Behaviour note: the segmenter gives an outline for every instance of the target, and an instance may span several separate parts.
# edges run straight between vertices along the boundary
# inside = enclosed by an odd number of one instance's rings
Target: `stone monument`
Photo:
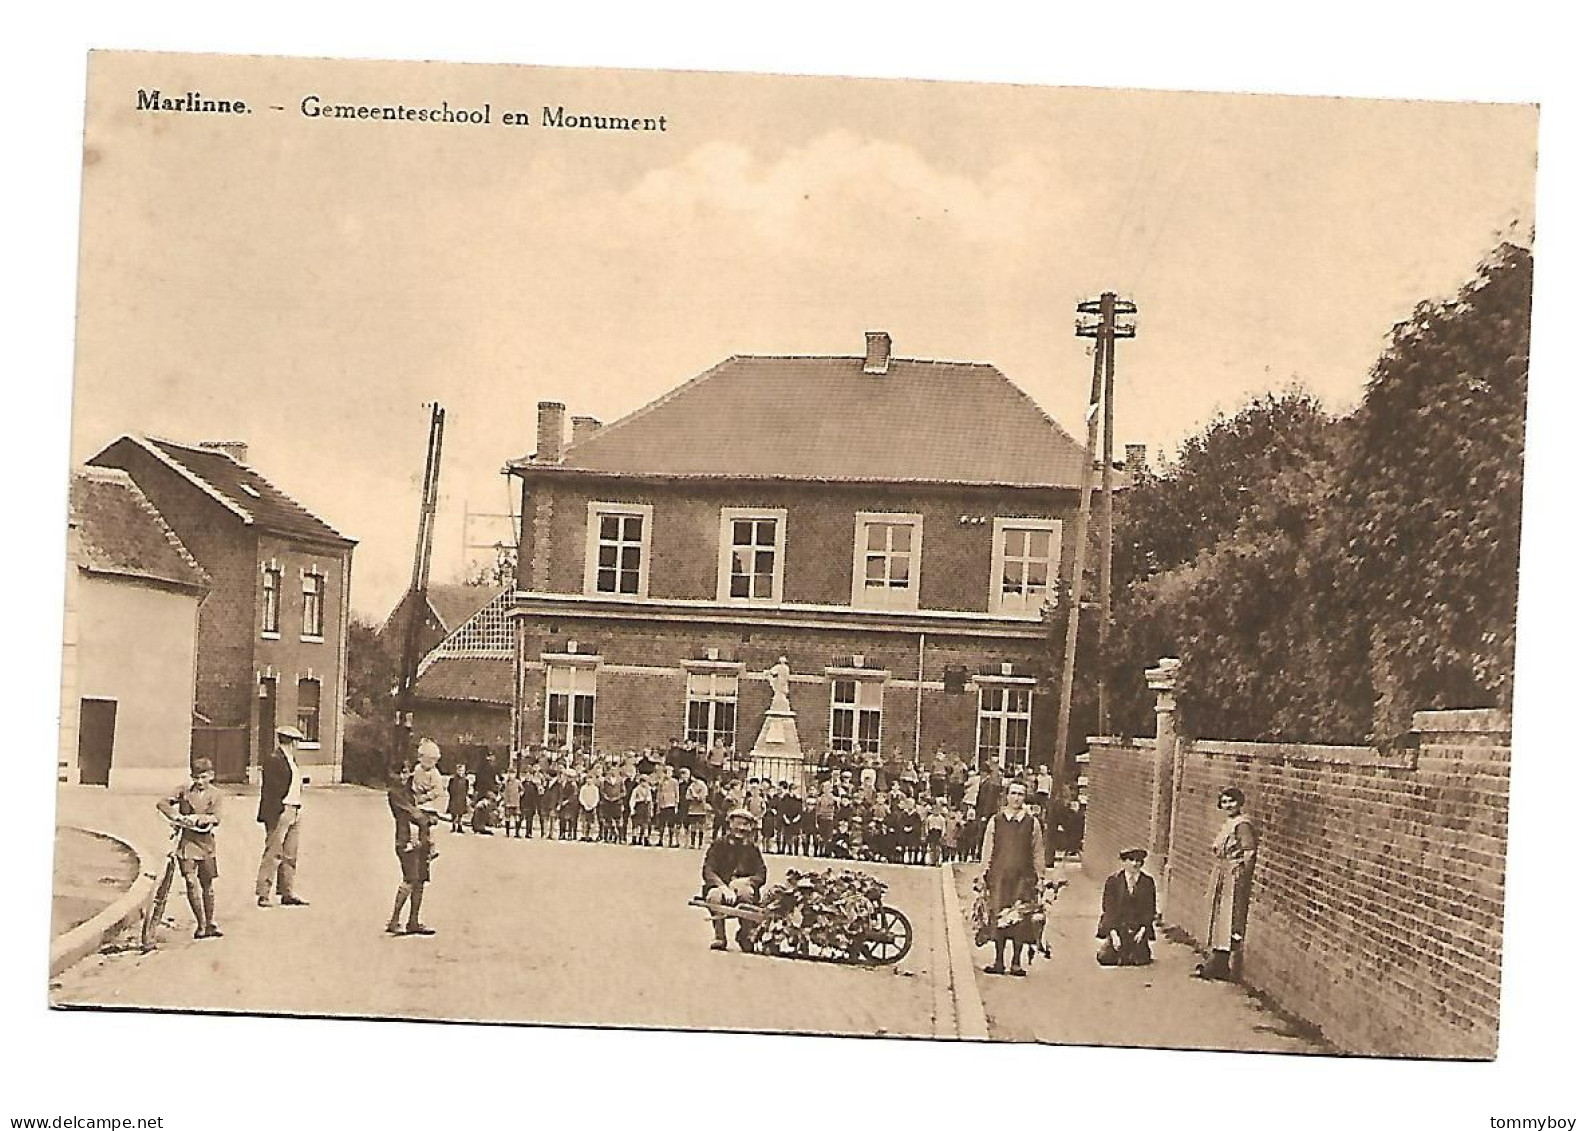
[[[786,656],[782,656],[765,674],[772,690],[772,702],[765,714],[759,734],[752,751],[752,757],[798,759],[803,757],[794,714],[789,701],[790,668]]]

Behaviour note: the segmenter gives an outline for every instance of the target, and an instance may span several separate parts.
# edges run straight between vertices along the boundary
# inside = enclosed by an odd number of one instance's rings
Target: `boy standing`
[[[181,831],[177,852],[178,863],[183,877],[188,901],[196,921],[195,939],[217,938],[224,936],[214,921],[213,881],[218,874],[214,830],[220,822],[219,810],[221,794],[213,785],[214,777],[213,764],[209,758],[200,757],[193,760],[191,767],[191,782],[180,787],[156,805],[159,812]]]

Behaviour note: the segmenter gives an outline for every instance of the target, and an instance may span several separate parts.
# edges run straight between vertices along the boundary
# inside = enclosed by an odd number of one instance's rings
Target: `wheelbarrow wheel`
[[[859,953],[866,962],[878,965],[896,963],[907,955],[912,945],[913,937],[912,925],[905,915],[896,909],[884,905],[878,909],[871,920],[870,929],[858,944]]]

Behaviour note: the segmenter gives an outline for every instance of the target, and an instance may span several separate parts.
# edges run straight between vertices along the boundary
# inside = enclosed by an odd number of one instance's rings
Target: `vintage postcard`
[[[844,79],[108,52],[89,60],[50,986],[54,1006],[1008,1041],[1481,1060],[1498,1049],[1521,489],[1531,310],[1537,107]]]

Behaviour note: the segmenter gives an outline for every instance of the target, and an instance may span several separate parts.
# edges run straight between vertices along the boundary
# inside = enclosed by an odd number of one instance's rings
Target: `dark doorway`
[[[108,786],[112,760],[117,701],[85,698],[80,701],[78,752],[79,780],[83,784]]]
[[[256,754],[254,765],[262,764],[262,760],[273,747],[275,740],[277,701],[277,679],[267,677],[260,680],[259,687],[257,741],[255,747]]]

